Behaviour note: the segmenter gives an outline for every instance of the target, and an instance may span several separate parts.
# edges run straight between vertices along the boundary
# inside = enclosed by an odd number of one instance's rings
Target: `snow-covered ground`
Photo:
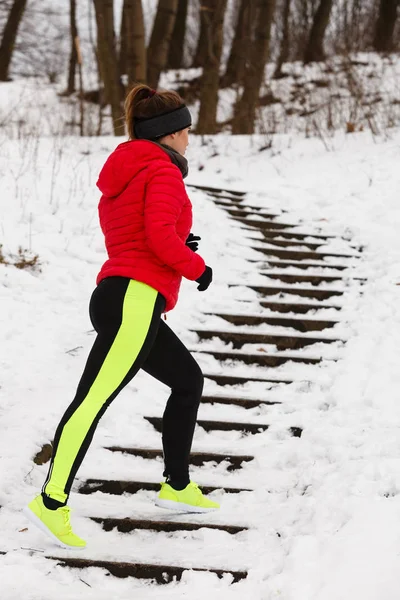
[[[346,344],[304,349],[298,353],[340,357],[313,367],[290,363],[271,370],[248,366],[225,368],[209,355],[196,355],[207,372],[294,378],[295,383],[267,391],[257,383],[245,385],[237,394],[280,400],[283,404],[253,408],[203,405],[199,418],[269,423],[269,431],[246,437],[237,432],[196,432],[194,449],[251,454],[257,458],[231,474],[223,465],[194,468],[193,476],[198,483],[255,489],[250,493],[231,495],[215,492],[223,507],[206,521],[249,525],[249,531],[233,536],[213,530],[169,534],[138,531],[131,534],[106,533],[86,516],[167,516],[153,507],[154,493],[146,492],[127,497],[71,494],[76,528],[90,542],[82,557],[249,570],[248,579],[233,585],[210,574],[185,573],[182,582],[156,587],[134,579],[118,580],[97,569],[78,571],[64,569],[45,559],[44,554],[61,554],[38,532],[29,527],[19,511],[41,487],[47,468],[33,465],[33,456],[51,439],[59,418],[72,397],[93,338],[86,307],[105,253],[97,218],[98,192],[95,185],[99,168],[119,140],[112,138],[37,137],[32,134],[20,140],[1,136],[0,155],[1,190],[0,211],[0,241],[5,259],[17,253],[19,246],[40,258],[40,271],[21,270],[0,264],[0,314],[2,338],[0,359],[0,552],[0,600],[75,600],[209,598],[268,600],[398,600],[400,556],[400,426],[398,350],[400,346],[400,219],[398,158],[400,131],[392,129],[390,139],[374,138],[367,131],[349,136],[338,133],[329,140],[329,152],[321,139],[302,139],[301,135],[275,136],[272,150],[259,151],[264,138],[218,136],[204,140],[192,137],[188,158],[192,167],[187,183],[220,186],[250,192],[244,202],[286,212],[283,218],[292,222],[304,221],[297,229],[338,236],[328,246],[333,252],[348,253],[351,245],[364,247],[361,260],[350,261],[356,276],[367,278],[367,283],[323,284],[335,288],[345,286],[346,294],[328,303],[344,306],[339,313],[332,308],[318,312],[318,316],[342,321],[326,335],[348,340]],[[261,258],[252,248],[254,234],[244,230],[202,191],[190,190],[195,217],[193,231],[202,237],[200,252],[214,270],[214,282],[206,293],[199,295],[193,282],[184,282],[178,307],[168,315],[168,322],[190,347],[221,348],[220,342],[199,343],[191,328],[233,328],[206,312],[268,313],[245,284],[267,282],[247,259]],[[104,415],[79,476],[80,481],[90,477],[160,480],[162,463],[112,454],[103,449],[106,444],[160,447],[160,437],[142,416],[161,415],[168,391],[141,372]],[[304,427],[301,439],[290,437],[287,430],[292,426]],[[208,380],[205,393],[224,393],[223,389]]]

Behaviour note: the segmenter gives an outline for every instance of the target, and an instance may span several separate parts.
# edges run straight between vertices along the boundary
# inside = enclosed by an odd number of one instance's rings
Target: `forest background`
[[[395,54],[399,49],[398,0],[158,0],[71,0],[61,3],[44,0],[3,0],[0,4],[0,83],[15,78],[37,78],[55,88],[61,102],[71,108],[62,133],[86,135],[125,134],[123,122],[123,101],[127,91],[135,82],[145,82],[153,88],[166,84],[177,89],[194,112],[196,134],[215,134],[222,131],[234,134],[272,133],[286,131],[301,120],[301,129],[308,135],[326,136],[328,132],[344,126],[348,133],[369,127],[375,135],[397,124],[399,100]],[[375,84],[366,86],[361,71],[377,62],[371,52],[380,53],[385,59],[365,75]],[[386,68],[385,81],[392,81],[389,99],[385,98],[378,72]],[[393,77],[387,75],[387,68],[393,68]],[[11,115],[5,114],[0,119],[3,123]]]

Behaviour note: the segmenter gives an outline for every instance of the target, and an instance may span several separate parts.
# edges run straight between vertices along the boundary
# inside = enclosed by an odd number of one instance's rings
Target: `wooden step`
[[[326,305],[318,303],[303,303],[305,304],[297,303],[278,302],[264,301],[259,301],[261,306],[275,312],[283,313],[292,312],[300,314],[304,314],[312,310],[331,309],[337,310],[341,310],[341,306],[330,305]]]
[[[265,353],[255,354],[236,352],[228,352],[208,350],[191,349],[192,353],[204,353],[212,356],[220,361],[232,361],[234,360],[242,362],[246,364],[257,365],[265,367],[277,367],[288,362],[293,362],[307,364],[319,364],[322,360],[322,358],[314,358],[303,356],[293,356],[285,354],[269,354]]]
[[[211,194],[215,194],[219,195],[225,193],[227,193],[235,197],[243,197],[248,193],[246,192],[234,190],[230,190],[226,188],[221,188],[206,186],[191,184],[186,184],[186,187],[190,187],[207,192]],[[230,196],[226,197],[230,198]]]
[[[281,294],[295,295],[300,297],[313,298],[320,300],[324,300],[336,296],[341,296],[344,292],[341,290],[312,288],[288,287],[248,285],[246,286],[263,296],[271,296]],[[229,287],[237,287],[238,284],[233,284]]]
[[[233,535],[249,529],[245,526],[238,526],[219,524],[202,523],[178,521],[145,519],[117,518],[89,517],[91,520],[101,525],[106,532],[115,529],[122,533],[129,533],[135,530],[147,530],[161,532],[194,531],[204,528],[223,531]]]
[[[340,265],[321,261],[319,262],[310,262],[291,260],[280,260],[268,259],[266,262],[265,259],[249,259],[248,257],[247,262],[262,264],[259,268],[264,268],[268,269],[271,267],[275,267],[283,269],[288,268],[295,268],[305,270],[317,267],[319,269],[331,269],[343,271],[352,268],[347,265]]]
[[[293,383],[293,380],[274,379],[258,378],[250,376],[223,375],[217,374],[210,374],[204,373],[204,378],[209,379],[215,382],[220,386],[233,385],[243,385],[249,382],[263,383],[268,385],[268,389],[269,388],[275,385],[284,384],[288,385]]]
[[[224,200],[229,202],[229,206],[234,207],[241,208],[244,198],[237,196],[238,197],[233,197],[228,195],[222,194],[212,194],[208,192],[208,196],[212,198],[213,203],[216,204],[220,203],[221,199],[223,202]]]
[[[246,211],[244,207],[236,208],[226,208],[226,212],[233,217],[241,217],[245,218],[254,216],[254,211]],[[274,219],[280,216],[279,214],[270,212],[258,212],[256,217],[261,217],[267,219]]]
[[[285,248],[297,247],[298,248],[303,247],[307,248],[311,250],[315,250],[327,244],[326,242],[321,240],[320,242],[308,242],[297,240],[282,240],[274,238],[270,238],[267,243],[269,247],[270,245]],[[253,237],[246,237],[246,240],[263,243],[263,241]]]
[[[240,349],[246,344],[270,344],[275,346],[279,351],[284,350],[295,350],[319,343],[326,343],[326,344],[344,341],[335,338],[313,337],[309,336],[281,335],[277,335],[265,333],[235,332],[236,331],[191,330],[197,334],[200,340],[209,340],[215,338],[221,339],[224,343],[231,344],[234,349]]]
[[[262,211],[268,211],[268,214],[272,214],[274,216],[280,216],[285,213],[287,213],[287,210],[279,210],[279,212],[273,212],[266,206],[257,206],[245,204],[240,203],[239,205],[236,200],[233,204],[232,202],[232,198],[227,196],[219,196],[214,198],[214,204],[223,208],[237,210],[241,214],[249,212],[254,216],[258,216]]]
[[[278,231],[275,229],[268,230],[263,228],[261,232],[264,237],[268,239],[277,237],[284,238],[292,240],[304,240],[308,238],[312,238],[317,239],[324,241],[335,238],[335,236],[327,235],[323,235],[318,233],[308,232],[300,232],[282,231]],[[249,231],[253,231],[250,228]]]
[[[263,220],[250,219],[246,217],[241,218],[239,217],[232,217],[232,219],[244,224],[244,225],[259,229],[260,230],[265,229],[269,230],[274,229],[280,230],[282,229],[293,228],[299,225],[295,223],[287,223],[270,220]]]
[[[309,274],[291,274],[279,273],[267,271],[261,271],[259,274],[270,279],[277,280],[287,283],[291,284],[296,283],[309,283],[316,286],[323,282],[328,282],[343,281],[343,277],[340,275],[331,275]]]
[[[100,492],[113,495],[121,495],[125,493],[130,494],[135,494],[141,491],[153,491],[158,492],[160,489],[160,482],[147,482],[119,480],[111,480],[93,479],[87,479],[85,483],[79,487],[78,492],[85,495]],[[224,486],[213,486],[201,485],[201,490],[207,495],[217,490],[223,489],[227,493],[239,493],[253,491],[245,488],[232,488]]]
[[[218,464],[226,461],[230,464],[227,468],[228,471],[233,471],[241,468],[243,462],[250,462],[255,458],[250,455],[220,454],[205,452],[191,452],[190,457],[190,464],[196,466],[201,466],[208,462],[214,462]],[[106,449],[113,452],[119,452],[148,459],[163,458],[163,451],[159,449],[132,448],[114,446],[108,447]]]
[[[262,253],[266,255],[273,256],[286,259],[305,260],[311,259],[312,260],[321,260],[328,257],[343,258],[358,258],[358,255],[341,254],[333,253],[327,253],[307,251],[280,249],[271,248],[251,247],[254,250]]]
[[[247,423],[218,421],[210,420],[197,420],[197,425],[207,431],[238,431],[251,434],[257,434],[267,430],[270,426],[267,424]],[[162,433],[163,427],[163,419],[160,417],[146,417],[145,418],[158,432]]]
[[[202,396],[201,403],[204,404],[224,404],[240,406],[246,409],[249,409],[257,407],[261,405],[271,405],[282,404],[278,401],[270,401],[259,399],[240,398],[228,396],[215,396]]]
[[[214,573],[220,578],[227,574],[232,575],[232,582],[237,582],[247,577],[247,571],[238,571],[214,569],[210,569],[191,567],[192,568],[166,565],[118,562],[94,559],[87,559],[68,557],[46,556],[50,560],[56,561],[58,566],[81,569],[93,567],[104,569],[114,576],[120,578],[133,577],[139,579],[153,580],[160,584],[166,584],[175,580],[180,581],[184,571],[188,571]]]
[[[256,326],[264,324],[281,327],[286,327],[295,329],[301,332],[318,331],[333,327],[339,323],[339,321],[327,320],[321,320],[301,319],[282,317],[276,317],[264,315],[239,315],[219,313],[204,313],[212,316],[216,316],[221,318],[228,322],[238,326]]]

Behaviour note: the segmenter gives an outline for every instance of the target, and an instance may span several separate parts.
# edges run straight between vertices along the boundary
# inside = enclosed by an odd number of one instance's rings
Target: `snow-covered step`
[[[243,462],[251,462],[255,457],[248,455],[222,454],[207,452],[194,452],[192,451],[190,455],[190,465],[201,466],[207,462],[214,462],[218,464],[225,462],[229,463],[227,470],[230,471],[241,469]],[[163,458],[163,452],[161,449],[139,448],[113,446],[105,448],[108,450],[114,452],[118,452],[148,459]]]
[[[263,220],[259,220],[246,217],[233,217],[231,218],[241,223],[246,226],[255,228],[260,229],[275,229],[279,230],[284,229],[293,228],[298,226],[298,224],[265,219]]]
[[[118,562],[94,559],[85,559],[72,557],[54,556],[46,556],[47,559],[55,561],[61,566],[80,569],[97,567],[106,570],[112,575],[119,578],[134,577],[140,579],[147,579],[155,581],[159,584],[166,584],[175,580],[180,581],[182,577],[183,572],[188,570],[198,572],[215,573],[220,579],[229,573],[232,577],[232,582],[237,582],[247,577],[247,571],[238,571],[215,569],[210,568],[204,569],[193,567],[184,567],[169,565],[122,562]]]
[[[235,190],[231,190],[227,188],[220,188],[200,185],[192,184],[187,183],[185,187],[189,187],[204,191],[215,197],[220,197],[221,194],[230,194],[229,196],[225,195],[224,197],[231,199],[238,199],[242,198],[247,195],[247,192]]]
[[[129,533],[136,530],[144,530],[169,532],[186,531],[195,531],[204,528],[228,532],[226,533],[233,535],[248,530],[248,526],[243,526],[204,522],[204,523],[184,521],[145,519],[94,517],[90,517],[91,520],[101,525],[105,531],[111,531],[116,528],[120,533]]]
[[[256,423],[236,422],[232,422],[212,420],[201,420],[197,420],[197,425],[207,431],[239,431],[244,433],[255,434],[261,433],[269,428],[271,425]],[[160,417],[146,417],[145,418],[157,431],[161,433],[163,429],[163,419]]]
[[[341,258],[359,258],[359,254],[350,254],[327,252],[304,251],[300,250],[293,250],[264,247],[252,246],[252,249],[263,254],[280,258],[300,260],[321,260],[328,257]]]
[[[318,288],[314,287],[286,286],[272,286],[250,285],[245,286],[257,292],[263,296],[271,296],[281,294],[286,294],[322,300],[328,299],[334,296],[341,296],[345,291],[344,289]],[[231,284],[230,287],[238,287],[238,284]]]
[[[254,210],[246,210],[244,206],[239,208],[226,208],[226,212],[233,217],[250,217],[254,216]],[[273,219],[280,216],[279,214],[270,212],[263,212],[259,211],[261,212],[257,212],[256,216],[265,219]]]
[[[259,398],[249,398],[237,397],[230,395],[231,396],[209,395],[203,395],[201,401],[202,404],[225,404],[239,406],[244,408],[249,409],[257,407],[261,405],[272,405],[281,404],[281,401],[275,401],[267,400]]]
[[[291,328],[301,332],[316,331],[321,331],[328,328],[331,328],[340,323],[341,321],[312,319],[305,319],[285,317],[276,317],[268,315],[231,314],[221,313],[217,313],[213,316],[219,317],[237,326],[255,326],[265,324],[275,326]]]
[[[257,333],[249,332],[205,330],[197,329],[192,331],[196,333],[200,340],[209,340],[215,338],[221,339],[224,343],[231,344],[234,349],[240,349],[246,344],[272,344],[279,350],[295,350],[318,343],[329,343],[342,342],[344,341],[336,338],[303,336],[297,335],[280,335],[264,333]]]
[[[252,354],[244,352],[231,352],[217,351],[210,349],[206,350],[198,349],[192,349],[191,352],[199,354],[206,354],[211,355],[219,361],[230,361],[234,360],[242,362],[246,364],[263,366],[264,367],[277,367],[289,362],[294,362],[308,364],[318,364],[322,361],[322,357],[312,357],[305,355],[293,355],[276,353],[272,354],[261,353],[257,354]]]
[[[141,491],[151,491],[158,492],[160,488],[160,482],[145,481],[109,480],[94,478],[89,478],[79,487],[78,492],[86,495],[98,492],[114,495],[131,494],[135,494]],[[222,485],[218,486],[201,485],[201,488],[204,494],[208,495],[217,490],[224,490],[227,494],[248,492],[253,491],[247,488],[226,487]]]
[[[228,201],[230,207],[231,206],[235,206],[239,208],[241,208],[244,198],[239,196],[235,197],[226,194],[220,193],[222,194],[213,194],[209,193],[207,194],[208,198],[211,198],[215,205],[222,201]]]
[[[264,242],[269,245],[264,247],[275,246],[285,248],[292,248],[302,250],[303,248],[307,248],[311,250],[315,250],[321,247],[326,246],[327,242],[322,240],[318,242],[313,242],[301,240],[294,239],[290,240],[288,239],[282,240],[275,237],[273,238],[271,237],[268,241]],[[246,237],[246,240],[262,243],[264,241],[254,237]],[[259,246],[256,248],[261,248],[265,246]]]
[[[305,240],[307,241],[315,239],[323,241],[329,240],[335,238],[335,236],[330,235],[311,232],[286,231],[281,231],[274,229],[269,230],[264,228],[260,230],[261,235],[268,239],[271,238],[279,238],[295,240]],[[254,232],[254,228],[249,228],[248,231],[250,232]]]
[[[323,282],[333,282],[347,280],[355,280],[361,282],[366,280],[358,277],[337,275],[321,274],[317,273],[301,274],[289,273],[273,271],[260,271],[259,275],[272,279],[282,281],[285,283],[310,283],[313,285],[318,285]]]
[[[342,306],[334,305],[326,305],[319,303],[305,303],[266,301],[260,301],[260,305],[264,308],[266,308],[274,312],[286,313],[290,312],[293,313],[304,314],[314,310],[329,309],[340,310]]]
[[[340,270],[338,271],[350,270],[354,270],[354,268],[351,264],[345,265],[321,261],[315,262],[308,262],[301,260],[289,260],[281,259],[283,260],[269,259],[252,259],[248,258],[246,262],[257,263],[259,268],[267,268],[274,267],[283,269],[290,268],[295,268],[305,270],[314,268],[323,269]]]
[[[267,210],[270,215],[276,216],[280,216],[287,211],[283,210],[278,212],[271,211],[268,207],[262,206],[258,206],[243,204],[242,201],[239,204],[236,199],[233,203],[230,197],[229,200],[225,200],[225,197],[218,196],[218,199],[213,199],[215,204],[224,208],[237,210],[240,213],[251,211],[251,213],[257,215],[263,211]],[[219,198],[224,198],[220,200]]]
[[[293,383],[293,380],[285,379],[261,378],[255,377],[251,375],[248,376],[244,375],[237,375],[231,374],[227,375],[207,373],[203,373],[205,379],[211,380],[221,386],[243,385],[250,382],[261,383],[265,384],[269,388],[278,385],[283,384],[288,385]]]

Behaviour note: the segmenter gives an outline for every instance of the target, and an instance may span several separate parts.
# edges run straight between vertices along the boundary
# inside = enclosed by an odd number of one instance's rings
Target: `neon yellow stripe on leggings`
[[[126,291],[123,304],[122,321],[118,332],[97,376],[84,400],[65,425],[58,446],[50,478],[45,488],[45,493],[55,499],[65,503],[67,497],[64,490],[77,455],[92,424],[103,405],[121,383],[134,363],[144,343],[149,329],[158,292],[146,284],[131,280]]]

